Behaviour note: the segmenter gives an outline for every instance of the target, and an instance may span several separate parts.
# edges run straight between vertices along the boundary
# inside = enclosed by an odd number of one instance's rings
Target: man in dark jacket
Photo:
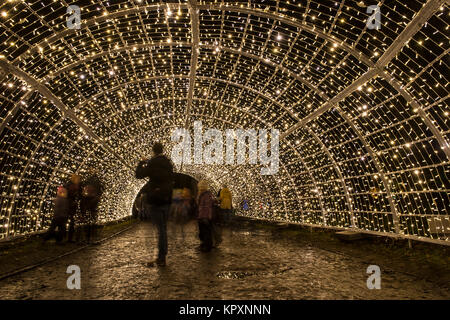
[[[158,241],[159,252],[157,260],[148,264],[148,266],[166,266],[166,257],[168,249],[167,238],[167,223],[170,205],[172,200],[173,180],[173,166],[171,162],[167,157],[163,155],[163,145],[160,143],[155,143],[152,149],[154,156],[149,160],[142,160],[138,165],[136,172],[136,179],[150,178],[143,190],[146,194],[147,204],[149,207],[151,220],[157,227],[159,236]]]

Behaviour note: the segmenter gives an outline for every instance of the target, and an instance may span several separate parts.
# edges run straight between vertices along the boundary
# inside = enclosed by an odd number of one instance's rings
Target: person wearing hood
[[[232,196],[231,192],[227,187],[227,185],[224,185],[224,186],[220,192],[219,195],[221,213],[223,217],[223,220],[226,224],[230,221],[232,213]]]
[[[214,213],[214,208],[217,202],[214,196],[210,190],[207,180],[203,180],[198,183],[198,196],[197,200],[198,214],[197,218],[198,222],[199,232],[199,237],[201,242],[200,249],[203,252],[207,252],[211,251],[215,241],[214,236],[214,227],[213,223]]]

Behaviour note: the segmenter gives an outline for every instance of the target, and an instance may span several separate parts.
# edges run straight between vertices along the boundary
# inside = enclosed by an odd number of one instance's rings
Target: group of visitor
[[[152,149],[153,153],[153,158],[140,161],[136,170],[136,179],[149,179],[136,201],[139,214],[142,219],[150,219],[157,228],[158,232],[158,256],[156,260],[149,263],[149,266],[165,266],[168,249],[167,230],[167,224],[170,216],[175,225],[181,226],[181,232],[184,239],[183,226],[193,218],[197,219],[200,243],[199,249],[203,252],[208,252],[219,245],[222,240],[221,225],[230,221],[232,213],[232,196],[230,191],[225,185],[215,197],[207,181],[203,180],[198,183],[197,197],[192,196],[190,188],[173,189],[174,175],[172,162],[163,153],[163,147],[162,143],[155,143]],[[67,225],[69,226],[68,242],[74,242],[75,224],[80,224],[76,239],[78,243],[85,234],[84,242],[88,243],[95,242],[97,234],[98,207],[104,188],[95,169],[89,169],[87,178],[82,181],[82,177],[74,173],[67,184],[58,187],[56,197],[54,201],[54,215],[49,229],[45,235],[44,241],[54,237],[59,244],[65,237]]]
[[[60,244],[66,235],[67,224],[69,226],[68,237],[68,242],[77,242],[84,241],[88,243],[96,240],[97,233],[98,207],[104,187],[95,169],[91,168],[88,171],[87,178],[83,181],[81,176],[77,174],[72,174],[69,182],[57,188],[56,198],[54,200],[54,214],[48,231],[44,236],[44,241],[54,238]],[[80,226],[75,236],[75,227],[76,223]]]
[[[219,193],[217,199],[211,191],[208,182],[203,180],[198,183],[197,197],[193,199],[189,189],[173,189],[174,174],[172,162],[163,153],[163,146],[160,142],[152,146],[153,158],[140,161],[136,170],[136,179],[149,179],[143,190],[143,194],[140,198],[141,205],[144,209],[144,216],[150,216],[158,231],[158,256],[156,260],[148,263],[148,267],[157,266],[165,266],[168,249],[167,230],[167,223],[170,217],[177,223],[183,225],[188,222],[193,214],[198,221],[199,236],[201,243],[199,249],[204,252],[208,252],[220,244],[221,240],[220,224],[230,220],[232,209],[232,198],[230,190],[225,186]]]

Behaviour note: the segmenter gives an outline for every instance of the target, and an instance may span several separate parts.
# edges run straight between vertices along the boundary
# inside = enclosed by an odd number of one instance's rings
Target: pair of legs
[[[44,237],[44,240],[48,240],[52,238],[55,238],[57,242],[61,242],[64,238],[66,233],[66,228],[67,218],[58,217],[54,217],[51,222],[50,228]]]
[[[222,237],[221,230],[213,221],[206,219],[200,219],[198,222],[199,232],[199,236],[201,243],[200,250],[204,252],[208,252],[214,247],[218,246],[222,241]]]
[[[68,238],[68,242],[73,242],[73,238],[75,233],[75,217],[77,213],[77,202],[73,201],[72,200],[70,204],[69,215],[69,225]]]
[[[232,210],[230,209],[221,209],[222,219],[222,220],[224,224],[228,224],[231,220]]]
[[[79,241],[84,233],[87,244],[88,243],[91,243],[91,240],[96,240],[97,236],[97,231],[98,205],[99,201],[95,198],[83,198],[80,203],[81,219],[84,224],[81,229],[77,236],[77,240]],[[69,228],[70,231],[70,225]]]
[[[85,233],[86,241],[87,243],[91,243],[91,239],[95,241],[97,239],[97,235],[98,227],[96,223],[97,219],[97,213],[98,212],[94,211],[88,213],[89,216],[88,223],[82,227],[81,233]]]
[[[166,262],[166,258],[168,251],[167,226],[167,221],[168,221],[170,205],[151,205],[147,207],[150,212],[151,221],[155,226],[157,230],[158,234],[158,257],[155,263],[159,266],[164,266]],[[154,265],[151,262],[150,265]]]
[[[213,240],[212,223],[210,220],[206,219],[200,219],[198,222],[199,234],[199,238],[201,242],[200,246],[200,250],[204,252],[209,252],[212,248],[213,244]]]

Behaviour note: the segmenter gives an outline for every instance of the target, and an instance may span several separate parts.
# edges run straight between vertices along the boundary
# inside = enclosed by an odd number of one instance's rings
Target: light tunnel
[[[253,218],[296,223],[304,225],[356,231],[446,244],[450,244],[449,155],[449,2],[442,0],[374,1],[324,0],[256,1],[252,0],[224,1],[83,0],[75,3],[80,9],[80,25],[69,27],[71,2],[48,0],[3,0],[0,5],[0,184],[1,188],[0,238],[5,239],[45,230],[50,223],[55,189],[73,172],[84,173],[90,167],[98,168],[107,187],[101,206],[101,222],[117,220],[130,215],[133,202],[144,182],[135,179],[134,170],[139,160],[150,155],[153,141],[163,141],[169,154],[172,147],[171,134],[175,128],[192,128],[194,121],[201,121],[205,128],[227,129],[272,128],[280,131],[279,172],[273,175],[261,175],[259,165],[181,165],[177,170],[199,179],[208,179],[216,190],[226,182],[235,196],[235,204],[246,198],[250,204],[249,210],[239,210],[239,214]]]

